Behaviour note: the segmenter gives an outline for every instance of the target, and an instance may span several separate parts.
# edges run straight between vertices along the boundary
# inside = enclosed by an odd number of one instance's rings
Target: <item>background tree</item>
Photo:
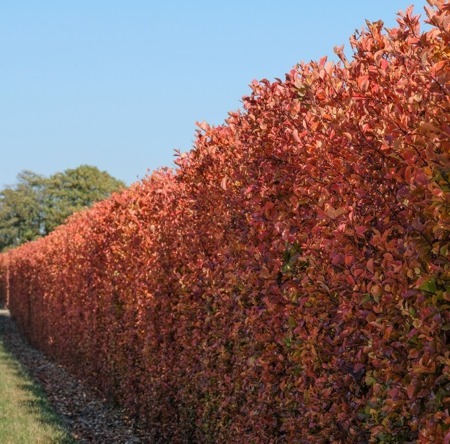
[[[18,183],[13,186],[8,186],[0,192],[0,251],[13,247],[47,234],[60,225],[72,214],[108,197],[112,192],[120,190],[126,184],[93,166],[83,165],[76,168],[57,173],[47,178],[30,171],[23,171],[18,176]]]
[[[60,225],[73,213],[90,206],[94,203],[105,199],[112,193],[119,190],[125,186],[123,182],[114,178],[105,171],[101,171],[95,167],[87,165],[83,165],[73,169],[68,169],[61,173],[57,173],[51,176],[46,182],[43,199],[44,204],[45,216],[44,232],[47,234]]]
[[[42,176],[30,171],[24,171],[18,174],[18,183],[13,187],[8,187],[0,192],[0,249],[3,250],[8,247],[13,247],[28,241],[35,239],[43,234],[44,226],[44,218],[42,202],[43,200],[43,191],[46,179]]]

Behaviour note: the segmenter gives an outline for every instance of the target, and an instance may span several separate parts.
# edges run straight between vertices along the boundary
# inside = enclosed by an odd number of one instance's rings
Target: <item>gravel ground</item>
[[[62,367],[48,360],[42,353],[31,347],[19,333],[7,310],[0,309],[0,339],[4,344],[5,348],[27,369],[30,376],[42,387],[55,411],[62,419],[63,423],[77,442],[82,443],[134,444],[151,442],[144,432],[138,428],[132,419],[125,416],[123,412],[113,407],[103,400],[95,393],[73,377]]]

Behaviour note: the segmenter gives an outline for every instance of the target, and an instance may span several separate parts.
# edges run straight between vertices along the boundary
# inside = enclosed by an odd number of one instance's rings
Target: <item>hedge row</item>
[[[447,1],[433,0],[427,10],[431,29],[421,34],[418,19],[409,8],[398,20],[399,27],[385,31],[381,22],[369,23],[367,29],[350,40],[355,55],[348,61],[340,48],[335,49],[342,62],[335,64],[322,60],[296,66],[283,80],[254,82],[242,111],[231,113],[223,126],[200,125],[193,151],[177,157],[178,169],[158,171],[125,191],[72,218],[48,237],[25,245],[7,254],[9,262],[10,308],[21,329],[36,346],[140,418],[153,434],[154,442],[275,443],[449,442],[450,360],[449,342],[450,112],[450,7]]]
[[[0,307],[3,307],[7,305],[8,293],[7,289],[8,277],[7,272],[8,274],[7,259],[6,255],[0,255]]]

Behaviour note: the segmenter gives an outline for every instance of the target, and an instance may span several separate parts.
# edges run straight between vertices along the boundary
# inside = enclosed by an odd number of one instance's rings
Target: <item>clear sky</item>
[[[283,77],[297,62],[315,60],[325,55],[333,57],[333,46],[344,44],[348,52],[350,35],[365,24],[365,19],[374,20],[382,19],[388,27],[394,26],[397,11],[406,9],[414,0],[342,0],[338,1],[266,0],[163,0],[0,0],[0,187],[16,183],[16,174],[26,169],[45,175],[86,164],[94,165],[129,184],[145,176],[146,171],[172,165],[174,149],[190,151],[195,137],[195,121],[206,121],[211,124],[222,124],[229,112],[241,107],[241,97],[250,93],[249,85],[253,79]],[[415,10],[424,17],[425,0],[415,0]]]

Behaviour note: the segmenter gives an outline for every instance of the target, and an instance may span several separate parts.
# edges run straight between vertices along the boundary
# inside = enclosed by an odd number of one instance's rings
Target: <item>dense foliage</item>
[[[193,151],[178,157],[178,170],[159,170],[145,180],[75,216],[47,237],[9,252],[10,307],[22,331],[36,345],[144,420],[159,442],[251,443],[352,443],[449,442],[450,360],[450,292],[449,288],[450,122],[450,6],[447,1],[432,0],[427,12],[431,30],[420,34],[419,22],[410,9],[398,18],[399,27],[385,31],[381,22],[369,23],[367,29],[350,40],[355,54],[350,62],[337,47],[341,63],[320,62],[297,65],[284,80],[253,82],[251,96],[244,98],[244,111],[231,113],[223,127],[201,124]]]
[[[13,186],[9,186],[0,191],[0,251],[13,247],[48,234],[55,228],[63,223],[72,214],[110,196],[110,194],[124,187],[124,183],[92,166],[82,165],[74,169],[70,169],[56,173],[48,178],[29,171],[23,171],[18,176],[18,183]]]
[[[31,171],[23,171],[17,176],[18,182],[15,186],[9,186],[0,191],[0,251],[19,245],[25,242],[33,240],[43,235],[42,225],[43,225],[42,209],[43,191],[45,178]]]
[[[0,257],[0,308],[2,308],[7,304],[9,297],[9,292],[8,288],[9,282],[7,258],[5,254],[1,254]]]

